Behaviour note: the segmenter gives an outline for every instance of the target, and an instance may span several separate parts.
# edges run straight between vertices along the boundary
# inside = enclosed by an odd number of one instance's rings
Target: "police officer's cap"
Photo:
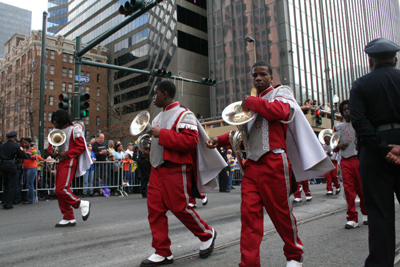
[[[397,52],[400,51],[400,46],[393,42],[393,41],[383,38],[379,38],[372,41],[367,44],[364,51],[368,54],[369,57],[374,58],[380,58],[382,59],[393,58],[395,57]]]
[[[9,138],[16,137],[17,136],[17,132],[16,131],[12,131],[12,132],[6,134],[6,137]]]

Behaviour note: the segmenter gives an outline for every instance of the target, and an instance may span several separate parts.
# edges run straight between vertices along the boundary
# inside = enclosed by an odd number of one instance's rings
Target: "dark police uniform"
[[[19,159],[27,159],[31,158],[31,155],[26,153],[21,149],[20,145],[9,139],[7,142],[0,146],[0,171],[2,175],[3,183],[4,187],[3,200],[3,209],[11,209],[17,182],[17,168]],[[18,133],[14,131],[6,135],[7,138],[15,137]]]
[[[368,213],[369,231],[369,255],[365,262],[365,267],[377,266],[381,267],[388,266],[393,266],[395,249],[395,236],[394,192],[400,203],[400,166],[391,164],[384,159],[387,153],[391,151],[389,144],[395,144],[400,145],[400,70],[387,63],[376,66],[374,70],[355,81],[350,92],[350,110],[352,124],[357,133],[360,148],[359,155],[360,163],[359,167],[362,183],[365,205]],[[400,46],[386,39],[380,38],[369,43],[364,50],[371,58],[380,60],[394,58],[397,51],[400,51]]]

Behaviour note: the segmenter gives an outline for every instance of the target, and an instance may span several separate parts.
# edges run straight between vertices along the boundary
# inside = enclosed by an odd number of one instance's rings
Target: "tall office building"
[[[47,33],[50,34],[56,34],[68,21],[68,14],[70,10],[70,3],[75,1],[67,0],[48,0],[48,7],[47,28]]]
[[[301,104],[307,99],[315,99],[321,104],[330,103],[330,87],[333,95],[337,95],[341,101],[348,98],[352,83],[359,77],[369,72],[367,57],[364,52],[365,45],[373,39],[384,37],[400,44],[400,23],[399,0],[389,0],[385,1],[373,0],[364,1],[350,0],[339,1],[327,0],[244,0],[220,1],[208,0],[209,67],[218,82],[211,95],[211,116],[218,116],[230,102],[242,100],[245,95],[250,93],[252,86],[250,72],[255,60],[269,62],[273,67],[273,85],[282,84],[289,85],[294,91],[297,101]]]
[[[171,72],[175,76],[179,76],[194,80],[209,76],[208,65],[207,19],[206,0],[189,1],[185,0],[172,0],[163,2],[129,24],[101,43],[109,49],[108,55],[109,63],[143,70],[164,69]],[[69,13],[67,23],[58,33],[71,40],[81,35],[83,43],[90,43],[102,34],[114,27],[126,19],[117,12],[119,8],[126,0],[101,1],[81,0],[75,0],[69,7],[75,5],[80,7],[75,11]],[[109,94],[114,111],[122,112],[126,119],[131,120],[141,110],[149,110],[152,116],[159,112],[151,104],[154,85],[162,80],[158,77],[121,71],[109,71]],[[209,118],[210,104],[209,98],[210,92],[209,86],[192,83],[171,80],[177,85],[178,91],[175,99],[192,110],[197,115]],[[112,115],[108,123],[112,126],[115,121]]]
[[[1,13],[0,20],[0,59],[4,59],[4,53],[5,49],[4,45],[14,34],[18,34],[29,35],[31,30],[32,12],[27,10],[3,3],[0,3],[0,15]]]

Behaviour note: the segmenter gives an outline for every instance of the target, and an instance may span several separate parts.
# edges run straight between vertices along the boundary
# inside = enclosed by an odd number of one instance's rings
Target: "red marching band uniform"
[[[153,238],[152,245],[155,249],[155,253],[164,257],[170,257],[172,254],[171,247],[171,241],[168,236],[168,219],[166,213],[169,209],[201,242],[209,241],[214,235],[214,230],[204,221],[200,217],[194,210],[190,203],[190,199],[194,192],[206,192],[216,186],[215,177],[226,164],[223,159],[219,159],[220,166],[216,167],[209,181],[199,183],[199,168],[204,168],[197,165],[202,165],[201,156],[198,146],[202,145],[206,153],[212,152],[204,146],[208,137],[200,142],[199,138],[203,130],[194,115],[176,101],[168,106],[153,119],[152,126],[161,128],[159,138],[152,138],[152,142],[150,154],[150,160],[152,167],[147,191],[149,216],[148,217]],[[215,157],[221,156],[216,151],[212,151]],[[204,186],[207,182],[211,185],[210,187]]]

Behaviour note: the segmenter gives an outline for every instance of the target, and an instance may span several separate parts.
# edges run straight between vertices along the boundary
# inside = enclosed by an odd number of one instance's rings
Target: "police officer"
[[[365,262],[365,267],[377,266],[382,267],[393,266],[395,253],[395,210],[393,196],[396,192],[397,199],[400,200],[400,166],[394,164],[399,156],[399,147],[393,147],[388,145],[400,145],[400,70],[396,68],[397,62],[396,52],[400,51],[400,46],[387,39],[379,38],[368,43],[364,49],[369,58],[370,73],[355,81],[350,92],[350,110],[352,124],[357,133],[360,148],[359,155],[360,163],[359,167],[369,224],[369,255]]]
[[[17,182],[17,168],[19,159],[27,159],[31,158],[31,155],[26,153],[21,149],[20,145],[16,143],[17,132],[13,131],[5,135],[9,141],[0,146],[0,172],[2,173],[2,177],[4,186],[3,201],[3,208],[8,210],[13,208],[12,203],[13,200]]]

